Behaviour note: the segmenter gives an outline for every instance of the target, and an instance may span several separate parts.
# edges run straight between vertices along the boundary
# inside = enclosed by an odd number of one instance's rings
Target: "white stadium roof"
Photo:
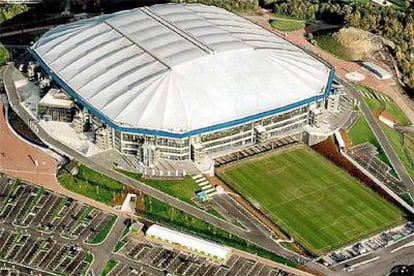
[[[86,104],[96,110],[107,119],[122,127],[153,130],[181,134],[237,120],[279,108],[323,93],[327,85],[330,69],[295,46],[245,19],[217,7],[194,4],[164,4],[124,11],[83,20],[53,28],[43,35],[31,48],[37,57]]]

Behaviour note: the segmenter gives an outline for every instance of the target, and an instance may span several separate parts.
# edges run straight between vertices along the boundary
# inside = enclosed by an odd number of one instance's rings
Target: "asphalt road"
[[[333,267],[333,270],[342,273],[346,265],[349,266],[355,265],[368,260],[373,260],[373,261],[363,265],[357,266],[353,272],[348,275],[388,275],[392,267],[396,265],[410,264],[414,264],[414,246],[405,247],[395,252],[392,251],[398,248],[407,243],[414,241],[414,236],[410,236],[412,237],[407,238],[388,247],[384,248],[352,260]],[[375,260],[374,258],[379,258]]]
[[[351,85],[346,82],[342,80],[337,78],[336,80],[347,88],[348,88],[354,98],[355,97],[360,103],[360,110],[364,115],[369,125],[377,138],[377,139],[388,158],[393,167],[397,173],[405,188],[413,197],[414,195],[414,184],[411,178],[405,168],[402,164],[398,156],[388,140],[368,106],[359,92],[354,89]]]
[[[125,228],[124,222],[124,218],[119,217],[118,220],[109,234],[107,238],[101,245],[92,246],[88,248],[94,252],[95,258],[91,268],[95,275],[101,275],[106,263],[111,258],[113,249],[117,243],[121,236]]]

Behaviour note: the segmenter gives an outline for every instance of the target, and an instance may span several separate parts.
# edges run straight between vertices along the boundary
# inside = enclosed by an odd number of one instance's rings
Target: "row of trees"
[[[26,11],[27,10],[27,6],[23,4],[11,4],[13,5],[8,5],[0,6],[0,23],[9,19],[10,19],[15,16]]]
[[[405,1],[405,7],[399,8],[392,6],[383,6],[373,3],[362,3],[337,1],[301,0],[279,0],[274,3],[274,13],[283,14],[303,19],[316,20],[322,20],[329,23],[359,28],[382,36],[394,42],[395,46],[391,51],[393,54],[403,75],[403,80],[409,92],[414,96],[414,3],[409,1]]]
[[[223,8],[227,10],[235,12],[240,11],[252,11],[257,10],[258,6],[258,0],[173,0],[173,2],[177,2],[182,3],[184,2],[189,3],[199,3],[207,5],[211,5]]]

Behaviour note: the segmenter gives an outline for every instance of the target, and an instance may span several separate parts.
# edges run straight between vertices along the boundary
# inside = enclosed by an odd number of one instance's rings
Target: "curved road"
[[[407,191],[414,197],[414,184],[410,176],[400,160],[398,156],[388,140],[368,106],[360,93],[356,91],[354,87],[341,79],[337,78],[338,82],[343,85],[351,92],[353,97],[360,101],[360,110],[364,115],[370,127],[374,133],[377,139],[399,177]]]

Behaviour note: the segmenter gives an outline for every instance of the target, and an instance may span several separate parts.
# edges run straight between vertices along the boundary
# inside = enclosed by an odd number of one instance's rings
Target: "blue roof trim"
[[[56,74],[48,66],[42,59],[32,48],[28,48],[29,52],[44,70],[51,76],[53,80],[72,96],[74,100],[79,102],[100,119],[113,128],[118,131],[138,134],[176,138],[186,138],[208,132],[211,132],[231,127],[258,120],[264,117],[270,116],[303,106],[312,102],[326,98],[329,94],[335,75],[335,71],[332,67],[330,71],[328,81],[324,93],[319,95],[308,98],[288,105],[271,110],[235,120],[215,125],[194,130],[184,133],[175,133],[164,131],[139,128],[123,127],[116,124],[109,118],[103,114],[84,100],[74,91]]]

